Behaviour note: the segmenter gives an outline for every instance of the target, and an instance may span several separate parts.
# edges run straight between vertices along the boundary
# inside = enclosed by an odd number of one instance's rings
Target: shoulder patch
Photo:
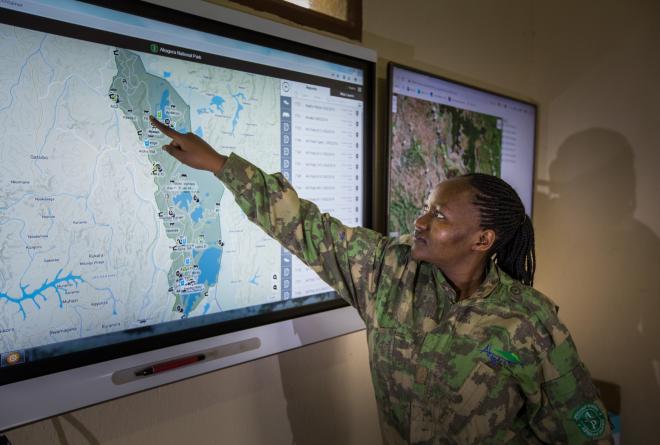
[[[605,417],[599,408],[594,404],[589,403],[578,408],[573,415],[573,419],[582,433],[587,437],[591,439],[597,438],[603,434],[605,427]]]

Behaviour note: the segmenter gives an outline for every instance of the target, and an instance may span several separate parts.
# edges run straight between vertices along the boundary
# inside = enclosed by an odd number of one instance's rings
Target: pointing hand
[[[208,144],[203,139],[192,133],[183,134],[162,123],[152,116],[150,116],[150,123],[164,134],[172,139],[169,144],[164,145],[162,148],[179,161],[193,168],[205,170],[215,173],[219,172],[223,168],[226,161],[227,157],[218,153]]]

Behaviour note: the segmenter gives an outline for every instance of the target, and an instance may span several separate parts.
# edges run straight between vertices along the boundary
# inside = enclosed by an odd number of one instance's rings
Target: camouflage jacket
[[[491,265],[485,280],[475,294],[456,303],[454,291],[436,266],[410,259],[411,237],[389,238],[369,229],[346,227],[338,220],[320,212],[316,205],[300,198],[281,174],[268,175],[236,155],[232,155],[218,176],[233,193],[237,202],[249,218],[301,259],[358,311],[366,324],[371,371],[384,441],[388,444],[593,443],[612,443],[610,426],[597,392],[566,328],[558,319],[555,305],[539,292],[511,278],[495,265]]]

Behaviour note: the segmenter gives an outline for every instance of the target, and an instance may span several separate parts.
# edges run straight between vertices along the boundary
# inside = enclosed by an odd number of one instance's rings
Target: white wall
[[[653,0],[526,1],[450,0],[419,1],[364,0],[364,44],[379,51],[379,107],[383,109],[385,64],[392,60],[538,103],[540,109],[534,223],[536,228],[538,263],[536,286],[556,301],[593,376],[622,384],[623,444],[657,443],[660,430],[660,181],[655,171],[660,165],[660,91],[655,85],[660,76],[660,3]],[[371,444],[380,441],[370,381],[364,333],[357,333],[47,420],[8,433],[14,445],[51,443],[68,444],[217,443],[240,444]]]

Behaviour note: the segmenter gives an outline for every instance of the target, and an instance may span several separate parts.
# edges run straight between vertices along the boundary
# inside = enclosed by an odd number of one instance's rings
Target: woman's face
[[[483,232],[480,227],[480,216],[477,207],[473,204],[474,192],[466,178],[455,178],[441,183],[432,191],[426,202],[422,213],[415,222],[414,240],[412,250],[412,259],[429,262],[441,268],[455,266],[463,259],[474,252],[474,247],[478,245]]]

